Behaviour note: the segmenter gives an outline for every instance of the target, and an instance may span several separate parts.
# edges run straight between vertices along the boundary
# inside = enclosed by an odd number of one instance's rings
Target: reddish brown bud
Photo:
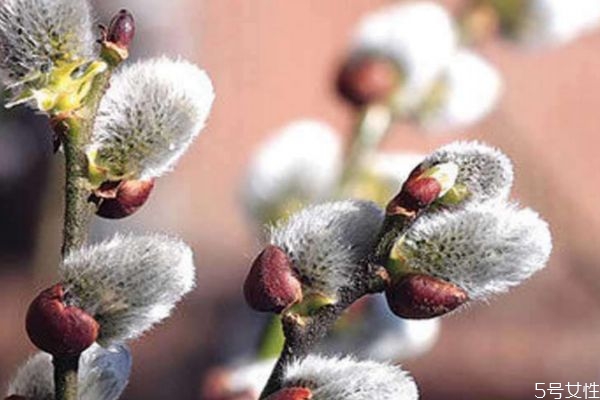
[[[126,217],[134,213],[143,206],[148,199],[155,183],[153,179],[148,181],[136,180],[130,180],[119,182],[106,182],[92,195],[91,200],[96,203],[98,207],[96,213],[100,217],[111,219],[118,219]]]
[[[348,60],[342,67],[338,75],[337,82],[337,90],[341,96],[355,106],[360,107],[369,104],[385,101],[389,99],[400,82],[400,74],[396,65],[391,61],[383,57],[369,56],[363,56]]]
[[[416,212],[426,207],[438,199],[442,189],[441,185],[436,179],[429,177],[416,177],[418,178],[409,179],[405,182],[400,192],[386,207],[386,213],[389,215],[395,215],[402,212]]]
[[[128,10],[122,9],[113,17],[108,27],[106,40],[109,42],[122,49],[128,49],[135,35],[135,21],[133,15]]]
[[[269,245],[264,249],[254,261],[244,284],[244,293],[247,303],[254,309],[258,311],[279,313],[290,306],[302,300],[302,289],[301,284],[293,270],[292,262],[285,252],[280,248],[273,245]]]
[[[296,387],[291,388],[285,388],[267,397],[267,400],[310,400],[312,397],[312,393],[309,388]]]
[[[456,182],[459,170],[457,165],[451,162],[437,164],[425,169],[420,166],[414,169],[402,187],[400,192],[387,206],[386,211],[388,215],[406,214],[410,215],[415,213],[430,205],[453,188]]]
[[[62,285],[58,284],[41,292],[33,301],[28,310],[26,318],[26,329],[31,341],[40,349],[55,356],[70,356],[79,354],[94,343],[99,333],[99,325],[94,318],[79,308],[65,304],[65,295]]]
[[[12,395],[10,396],[5,398],[5,400],[27,400],[27,398],[23,396],[16,395]]]
[[[468,299],[467,293],[459,287],[449,282],[435,278],[431,276],[422,274],[409,274],[399,280],[386,289],[386,296],[388,304],[393,313],[403,318],[414,319],[425,319],[440,316],[453,310],[465,303]]]

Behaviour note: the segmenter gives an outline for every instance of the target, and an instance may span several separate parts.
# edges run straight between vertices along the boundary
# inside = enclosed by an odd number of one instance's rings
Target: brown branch
[[[62,400],[78,400],[78,367],[80,355],[75,356],[61,357],[53,357],[55,392],[55,398]]]
[[[63,259],[72,251],[76,250],[83,246],[87,240],[89,227],[95,210],[95,205],[89,201],[91,190],[88,178],[88,162],[85,150],[92,136],[95,119],[100,102],[106,91],[113,71],[124,58],[106,57],[113,54],[103,51],[102,56],[107,65],[107,69],[103,72],[94,77],[90,91],[82,107],[66,116],[58,116],[52,121],[55,132],[59,135],[63,144],[65,159],[65,172],[66,176],[63,239],[61,251]],[[78,396],[78,382],[77,373],[80,354],[72,357],[54,357],[55,400],[76,400]]]
[[[67,117],[55,123],[54,127],[62,140],[65,157],[65,171],[66,177],[64,222],[62,252],[64,258],[71,251],[79,248],[87,241],[88,228],[95,209],[95,206],[88,201],[90,190],[88,183],[88,167],[85,149],[90,140],[92,134],[95,117],[100,101],[106,90],[113,69],[109,66],[108,70],[94,78],[92,89],[84,107]]]

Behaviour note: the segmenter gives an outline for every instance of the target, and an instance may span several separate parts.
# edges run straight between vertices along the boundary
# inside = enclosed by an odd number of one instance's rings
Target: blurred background
[[[361,17],[391,2],[383,0],[281,1],[183,0],[95,0],[99,21],[106,22],[117,9],[127,7],[137,16],[138,29],[133,58],[164,53],[192,59],[209,72],[218,95],[207,126],[175,171],[161,180],[149,202],[140,212],[121,222],[95,222],[93,238],[100,239],[115,231],[159,231],[176,233],[195,248],[199,287],[178,307],[173,317],[133,345],[134,371],[123,399],[199,399],[204,371],[246,350],[262,317],[244,305],[241,287],[249,263],[262,244],[241,203],[241,185],[254,151],[276,129],[297,118],[316,118],[327,122],[348,140],[354,123],[354,110],[337,97],[334,86],[337,71],[348,50],[350,37]],[[600,119],[600,31],[590,31],[565,44],[532,50],[498,37],[479,44],[477,48],[504,76],[504,93],[494,111],[473,125],[432,133],[412,124],[395,124],[382,146],[385,150],[425,153],[456,139],[477,139],[499,147],[514,160],[516,178],[514,196],[521,204],[535,208],[550,224],[555,244],[549,267],[509,294],[443,319],[439,340],[428,354],[402,362],[419,384],[423,399],[532,399],[536,382],[600,382],[600,279],[598,238],[600,234],[600,158],[598,154]],[[52,154],[52,143],[46,120],[21,108],[0,112],[0,382],[7,382],[27,356],[35,351],[24,332],[24,316],[30,300],[51,282],[59,257],[62,214],[62,159]],[[461,0],[444,2],[455,14],[464,6]]]

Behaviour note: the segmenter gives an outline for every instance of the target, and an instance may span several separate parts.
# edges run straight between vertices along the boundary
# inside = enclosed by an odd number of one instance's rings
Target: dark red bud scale
[[[312,397],[312,392],[308,388],[296,387],[291,388],[286,388],[282,389],[266,398],[268,400],[310,400]]]
[[[382,57],[372,56],[362,56],[362,57],[350,59],[342,66],[339,72],[336,83],[338,92],[341,96],[352,104],[358,107],[383,101],[387,101],[399,84],[399,72],[395,64],[391,61]]]
[[[437,179],[430,177],[417,177],[415,178],[409,178],[404,184],[400,192],[386,207],[386,213],[389,215],[395,215],[403,211],[416,212],[428,206],[432,203],[437,200],[443,188]]]
[[[5,398],[5,400],[29,400],[26,397],[17,395],[12,395],[10,396]]]
[[[449,282],[423,274],[409,274],[389,286],[385,291],[388,304],[393,313],[403,318],[412,319],[426,319],[440,316],[452,311],[461,305],[468,301],[468,295],[463,289]]]
[[[135,35],[135,21],[133,15],[128,10],[122,9],[113,17],[109,25],[107,32],[106,40],[111,43],[122,49],[128,49]]]
[[[83,310],[74,306],[66,305],[64,301],[65,297],[64,289],[60,283],[41,292],[33,301],[28,310],[26,318],[26,330],[31,340],[38,348],[55,356],[60,357],[78,355],[90,346],[96,341],[100,328],[98,322]]]
[[[302,300],[302,288],[301,283],[293,270],[292,262],[285,252],[280,248],[273,245],[269,245],[260,253],[253,263],[244,284],[244,293],[247,303],[254,309],[258,311],[279,313],[290,306]]]
[[[98,205],[96,214],[101,217],[111,219],[120,219],[131,215],[141,208],[147,201],[154,187],[155,183],[154,179],[145,181],[141,180],[130,180],[118,182],[107,182],[101,185],[94,193],[91,197],[91,200]]]

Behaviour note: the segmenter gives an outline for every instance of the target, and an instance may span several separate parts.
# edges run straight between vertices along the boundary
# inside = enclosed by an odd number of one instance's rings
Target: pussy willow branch
[[[73,400],[78,400],[78,366],[80,355],[74,355],[76,356],[64,357],[53,357],[55,389],[55,399],[60,400],[64,399]]]
[[[360,172],[368,158],[375,152],[390,130],[393,116],[389,107],[382,105],[373,105],[366,108],[359,116],[354,128],[352,139],[348,147],[342,172],[334,191],[336,196],[345,197],[352,190],[353,180]],[[274,316],[269,322],[268,327],[264,331],[259,345],[258,358],[263,359],[274,357],[280,353],[282,338],[279,316]]]
[[[312,349],[332,328],[343,312],[355,302],[366,295],[384,291],[387,275],[383,265],[396,238],[406,232],[416,218],[416,214],[412,213],[395,215],[387,215],[382,226],[377,246],[370,257],[364,262],[362,272],[355,277],[353,286],[340,290],[340,299],[337,303],[323,307],[307,320],[305,324],[299,323],[298,319],[288,315],[282,316],[282,322],[285,339],[284,347],[264,389],[259,399],[264,399],[281,388],[284,370],[285,366],[296,359],[300,359],[308,355]]]
[[[106,89],[111,73],[111,68],[95,77],[90,94],[84,106],[73,114],[58,123],[57,129],[62,141],[65,157],[65,170],[66,176],[64,222],[62,252],[63,258],[71,251],[81,247],[87,240],[88,230],[94,211],[94,205],[88,201],[90,192],[87,179],[87,160],[84,150],[90,139],[97,110],[101,99]]]
[[[88,201],[90,190],[87,177],[88,167],[85,149],[90,140],[98,107],[103,96],[108,86],[111,74],[118,63],[112,58],[108,63],[107,70],[94,77],[91,89],[82,107],[65,118],[53,122],[54,128],[62,140],[65,157],[65,171],[66,175],[63,241],[61,250],[63,258],[70,252],[79,248],[84,245],[87,239],[89,226],[95,209],[93,204]],[[53,357],[54,370],[55,400],[78,400],[78,371],[79,355],[66,357]]]

